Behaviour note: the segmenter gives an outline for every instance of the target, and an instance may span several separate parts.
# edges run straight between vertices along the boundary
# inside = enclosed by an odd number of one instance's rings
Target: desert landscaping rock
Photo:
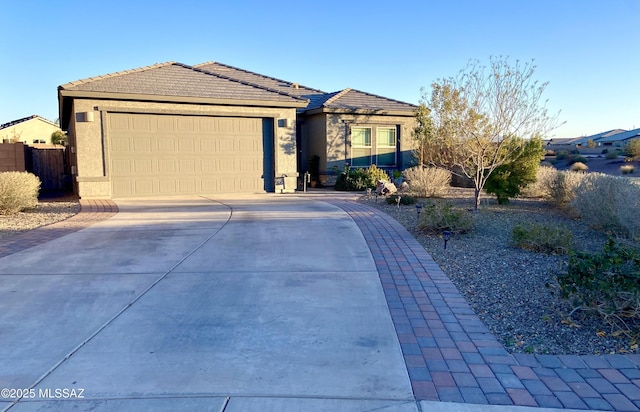
[[[77,214],[80,210],[80,204],[76,201],[41,201],[35,208],[12,215],[0,215],[0,239],[5,238],[37,228],[59,222],[67,219]]]

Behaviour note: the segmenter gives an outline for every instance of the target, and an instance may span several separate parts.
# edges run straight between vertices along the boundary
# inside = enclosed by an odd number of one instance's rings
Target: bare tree
[[[460,176],[465,176],[474,181],[475,211],[479,208],[480,195],[489,177],[497,167],[516,160],[527,140],[536,136],[544,136],[559,125],[557,121],[558,115],[550,116],[542,96],[549,82],[541,83],[533,79],[536,66],[531,62],[522,64],[518,61],[512,66],[506,57],[491,57],[489,66],[483,66],[477,61],[470,61],[457,77],[436,80],[428,91],[423,88],[421,105],[416,112],[417,124],[414,135],[417,140],[416,158],[421,164],[445,168]]]

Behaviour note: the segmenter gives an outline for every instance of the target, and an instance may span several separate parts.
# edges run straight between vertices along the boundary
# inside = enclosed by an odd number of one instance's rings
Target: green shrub
[[[558,160],[564,160],[568,157],[568,153],[565,151],[561,151],[557,153],[556,158]]]
[[[576,172],[585,172],[588,170],[588,166],[582,162],[578,161],[571,164],[570,170]]]
[[[467,233],[473,228],[473,217],[471,213],[465,210],[456,208],[449,202],[432,202],[423,206],[421,211],[417,229],[425,233],[440,233],[445,230],[455,233]]]
[[[558,275],[558,281],[563,299],[570,299],[575,311],[580,310],[597,313],[615,325],[628,330],[627,324],[629,320],[640,321],[640,250],[634,247],[621,245],[610,238],[606,244],[603,251],[599,253],[593,253],[578,252],[571,256],[565,273]]]
[[[415,166],[404,171],[403,176],[408,183],[412,194],[419,197],[443,197],[447,192],[450,186],[451,180],[451,173],[447,170],[431,167]]]
[[[496,195],[499,204],[504,204],[508,203],[510,198],[518,196],[523,188],[536,181],[537,172],[540,166],[540,161],[543,157],[544,153],[542,146],[542,140],[538,138],[534,138],[524,142],[520,149],[514,153],[514,160],[497,167],[489,176],[484,187],[485,192]]]
[[[369,180],[368,184],[372,187],[376,187],[378,180],[390,181],[389,174],[385,170],[377,168],[378,167],[374,164],[366,169],[366,174]]]
[[[51,135],[51,143],[57,145],[65,145],[67,141],[67,137],[65,133],[60,130],[56,130],[58,131],[54,131]]]
[[[536,176],[536,181],[526,186],[522,191],[522,196],[532,198],[552,199],[552,188],[557,178],[558,172],[554,167],[541,164],[541,166],[538,170]]]
[[[611,232],[618,235],[634,239],[640,237],[640,219],[638,219],[637,212],[640,208],[640,182],[634,179],[607,175],[599,173],[592,173],[585,176],[575,188],[573,197],[569,205],[585,223],[595,229]]]
[[[550,187],[550,195],[553,202],[559,207],[564,208],[575,198],[575,190],[586,175],[582,173],[571,171],[562,171],[556,173],[556,176]]]
[[[569,252],[573,245],[573,234],[565,225],[551,227],[543,224],[529,224],[523,225],[517,224],[512,231],[512,242],[515,247],[532,251],[553,254],[565,254]]]
[[[605,158],[610,160],[617,159],[618,157],[618,152],[616,151],[611,151],[613,152],[608,152],[605,154]]]
[[[389,181],[389,175],[383,170],[376,167],[376,165],[371,165],[370,167],[365,169],[361,168],[351,168],[347,166],[343,172],[338,176],[335,187],[335,190],[340,191],[363,191],[368,188],[375,189],[378,180]]]
[[[638,138],[634,138],[629,141],[625,146],[624,150],[625,156],[626,156],[632,160],[640,158],[640,139]]]
[[[357,168],[346,168],[338,177],[334,188],[338,191],[362,191],[368,188],[373,188],[369,184],[365,169]]]
[[[395,194],[386,197],[386,202],[389,204],[396,205],[397,203],[397,198],[400,197],[400,204],[405,205],[411,205],[416,203],[417,199],[414,197],[410,195],[405,194],[399,195]]]
[[[33,174],[25,172],[4,172],[0,174],[0,213],[5,215],[14,214],[29,208],[35,207],[38,202],[38,196],[41,182],[38,177]]]
[[[568,160],[568,164],[571,165],[575,164],[576,163],[581,163],[585,164],[588,163],[588,159],[585,157],[578,155],[572,155]]]

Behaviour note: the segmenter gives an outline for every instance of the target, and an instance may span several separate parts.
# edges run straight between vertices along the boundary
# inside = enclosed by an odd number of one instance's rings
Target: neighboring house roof
[[[582,145],[587,144],[590,139],[596,142],[605,137],[607,137],[625,131],[622,129],[615,129],[603,132],[589,136],[581,137],[573,139],[568,143],[578,145]]]
[[[144,96],[164,97],[170,99],[161,99],[172,101],[186,99],[234,100],[246,103],[250,101],[273,102],[278,102],[290,107],[304,107],[308,103],[305,99],[265,87],[196,68],[176,62],[169,62],[71,82],[58,87],[63,95],[82,97],[84,91],[90,97],[97,94],[117,94],[129,96],[133,98]]]
[[[640,138],[640,128],[632,130],[626,131],[622,131],[618,133],[604,137],[598,140],[598,143],[605,143],[618,142],[629,140],[635,138]]]
[[[352,89],[348,88],[337,92],[326,94],[319,98],[311,102],[307,109],[309,111],[364,111],[387,112],[403,112],[413,114],[417,106],[415,105],[384,97]]]
[[[0,130],[3,129],[15,126],[19,124],[30,120],[37,119],[38,119],[51,125],[55,127],[59,126],[49,120],[38,115],[32,115],[27,117],[11,121],[0,125]]]

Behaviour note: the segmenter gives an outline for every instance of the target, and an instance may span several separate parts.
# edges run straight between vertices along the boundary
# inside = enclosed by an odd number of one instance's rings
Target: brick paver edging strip
[[[348,213],[362,231],[372,253],[404,357],[416,400],[450,401],[477,404],[512,405],[557,408],[633,411],[640,411],[640,355],[566,356],[510,354],[480,320],[454,285],[415,238],[400,224],[385,213],[356,202],[328,201]]]
[[[86,200],[80,199],[81,209],[79,213],[68,219],[12,236],[0,240],[0,258],[13,254],[44,243],[77,231],[109,218],[118,212],[118,206],[111,200]]]

